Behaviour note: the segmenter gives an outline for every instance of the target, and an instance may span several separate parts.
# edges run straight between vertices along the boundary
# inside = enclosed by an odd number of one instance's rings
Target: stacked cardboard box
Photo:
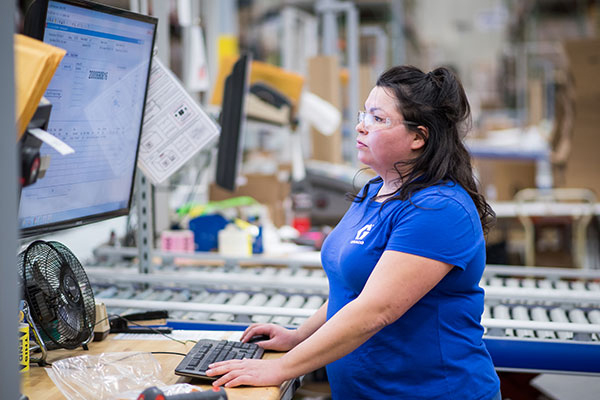
[[[516,193],[520,190],[527,188],[535,187],[535,162],[528,160],[496,159],[476,158],[472,161],[477,174],[481,189],[487,200],[496,201],[511,201]]]
[[[308,86],[309,91],[322,98],[341,110],[342,106],[340,72],[339,62],[337,56],[319,56],[309,59],[308,70],[308,75],[309,79]],[[311,139],[312,141],[312,158],[317,160],[338,163],[342,163],[342,137],[341,128],[338,128],[332,135],[324,136],[315,129],[312,129]]]
[[[234,192],[223,189],[214,184],[210,184],[209,195],[210,201],[218,201],[240,196],[250,196],[260,203],[268,207],[271,220],[276,226],[280,227],[286,223],[286,218],[284,202],[289,196],[290,192],[290,184],[287,182],[283,182],[275,175],[251,174],[245,174],[246,183],[237,187]]]
[[[563,186],[588,188],[593,190],[600,197],[600,80],[597,76],[600,72],[600,39],[583,39],[564,42],[564,46],[575,87],[575,117],[573,134],[571,140],[571,148],[566,167]]]

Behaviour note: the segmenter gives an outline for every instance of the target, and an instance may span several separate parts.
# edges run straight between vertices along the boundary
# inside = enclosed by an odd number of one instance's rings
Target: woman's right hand
[[[243,342],[248,342],[253,337],[259,335],[264,335],[269,337],[269,339],[258,342],[255,343],[266,350],[285,351],[289,351],[301,341],[297,336],[297,330],[291,330],[275,324],[268,324],[260,323],[250,325],[243,333],[240,340]]]

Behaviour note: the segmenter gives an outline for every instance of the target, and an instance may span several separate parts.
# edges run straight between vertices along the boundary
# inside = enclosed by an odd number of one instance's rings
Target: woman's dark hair
[[[463,187],[471,197],[478,211],[484,233],[488,232],[495,219],[495,214],[483,196],[479,192],[473,174],[470,155],[462,141],[471,126],[470,107],[464,90],[460,81],[448,68],[440,67],[426,74],[414,66],[397,66],[387,70],[378,79],[376,85],[385,89],[397,100],[398,110],[405,120],[415,122],[416,124],[405,124],[406,128],[411,130],[423,137],[425,144],[421,152],[416,158],[409,160],[399,160],[394,166],[402,184],[394,194],[384,201],[384,204],[395,199],[406,200],[419,190],[442,183],[453,182]],[[358,202],[364,200],[368,191],[368,187],[353,199]],[[428,128],[427,136],[417,128],[417,124]]]

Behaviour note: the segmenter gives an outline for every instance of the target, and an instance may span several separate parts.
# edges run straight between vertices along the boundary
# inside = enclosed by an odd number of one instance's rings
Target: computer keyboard
[[[236,341],[201,339],[190,350],[185,357],[175,369],[175,374],[185,376],[214,380],[218,378],[217,376],[209,377],[205,375],[209,365],[215,362],[233,359],[238,359],[249,358],[260,359],[265,351],[256,344]]]

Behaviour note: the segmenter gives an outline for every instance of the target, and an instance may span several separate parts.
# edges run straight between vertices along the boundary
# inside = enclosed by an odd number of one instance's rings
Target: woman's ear
[[[417,128],[418,132],[415,132],[414,140],[413,141],[411,147],[412,150],[418,150],[423,148],[424,147],[429,135],[428,128],[424,126],[420,125]]]

